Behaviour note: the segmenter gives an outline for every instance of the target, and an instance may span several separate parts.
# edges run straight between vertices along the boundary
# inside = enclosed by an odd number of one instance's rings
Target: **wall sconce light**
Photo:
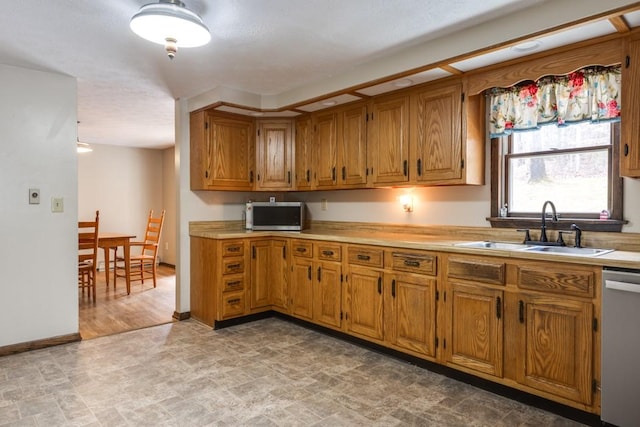
[[[412,212],[413,210],[413,197],[410,195],[402,195],[399,199],[403,209],[406,212]]]

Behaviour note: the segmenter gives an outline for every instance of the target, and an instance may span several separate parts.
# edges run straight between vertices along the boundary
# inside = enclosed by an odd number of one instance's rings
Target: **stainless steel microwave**
[[[270,230],[293,231],[300,231],[304,228],[305,218],[305,206],[304,202],[247,202],[245,210],[245,228],[253,230]]]

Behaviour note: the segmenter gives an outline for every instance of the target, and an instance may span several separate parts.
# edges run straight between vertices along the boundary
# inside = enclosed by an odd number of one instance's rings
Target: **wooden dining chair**
[[[143,284],[146,279],[152,279],[154,288],[156,287],[157,277],[157,257],[159,245],[166,210],[162,210],[160,217],[153,218],[153,210],[150,210],[144,240],[141,242],[130,242],[131,251],[130,260],[130,281],[139,281]],[[114,288],[115,286],[115,278],[120,277],[126,277],[125,269],[124,258],[117,255],[117,248],[114,248]]]
[[[86,288],[88,293],[88,297],[93,299],[94,304],[96,300],[97,257],[98,247],[99,219],[99,211],[96,211],[95,221],[78,221],[78,241],[79,245],[78,264],[78,285],[84,295]]]

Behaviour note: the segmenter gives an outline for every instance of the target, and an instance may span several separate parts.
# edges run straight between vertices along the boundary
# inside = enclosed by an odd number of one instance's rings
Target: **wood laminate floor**
[[[131,283],[131,293],[127,296],[125,283],[123,278],[119,278],[114,291],[112,276],[110,286],[106,287],[104,270],[98,273],[96,299],[95,303],[79,290],[79,330],[83,339],[89,339],[171,322],[175,307],[175,269],[169,266],[161,265],[158,269],[157,287],[153,288],[153,281],[146,281],[143,285],[138,282]]]

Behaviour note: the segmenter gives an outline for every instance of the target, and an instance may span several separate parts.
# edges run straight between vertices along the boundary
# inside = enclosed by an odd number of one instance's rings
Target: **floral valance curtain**
[[[535,129],[545,124],[555,123],[559,126],[584,121],[620,120],[620,108],[621,70],[619,65],[614,67],[588,67],[563,76],[546,76],[535,82],[530,81],[507,88],[494,88],[490,90],[490,112],[489,129],[491,138],[507,135],[514,131]]]

